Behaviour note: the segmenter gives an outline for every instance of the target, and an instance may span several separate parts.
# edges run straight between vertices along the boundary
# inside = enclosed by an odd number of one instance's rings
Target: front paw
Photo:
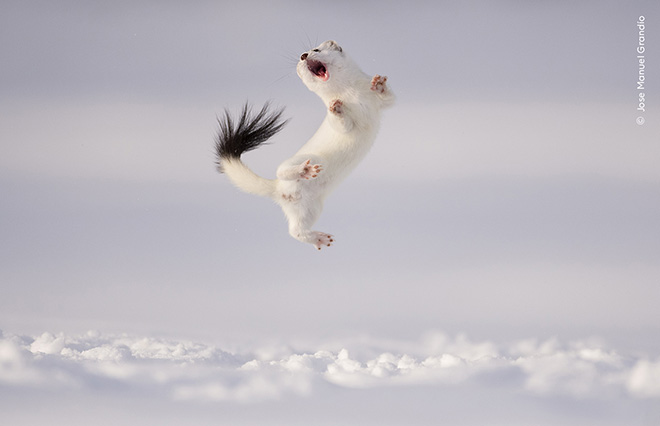
[[[332,101],[331,100],[329,107],[329,111],[334,114],[338,115],[342,115],[343,113],[343,104],[341,100],[337,99],[336,99]]]
[[[309,180],[317,177],[322,170],[322,166],[320,164],[316,164],[312,165],[310,160],[308,160],[300,165],[300,169],[299,178]]]
[[[371,90],[382,94],[386,92],[387,88],[386,84],[387,78],[386,76],[375,75],[371,81]]]

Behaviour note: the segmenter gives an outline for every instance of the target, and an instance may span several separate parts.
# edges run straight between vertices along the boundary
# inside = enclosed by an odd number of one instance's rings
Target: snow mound
[[[66,389],[114,389],[119,387],[137,392],[159,393],[174,400],[253,402],[278,399],[286,395],[309,396],[325,385],[343,388],[362,389],[395,386],[481,386],[512,389],[540,396],[563,396],[575,398],[615,398],[623,394],[633,398],[660,398],[660,358],[625,356],[595,343],[526,340],[507,345],[496,345],[490,342],[472,342],[464,336],[450,337],[438,332],[418,342],[355,342],[335,350],[322,349],[284,354],[257,348],[245,354],[233,354],[208,344],[126,335],[105,335],[95,332],[76,336],[46,333],[34,337],[0,334],[0,387],[36,387],[53,390]],[[362,356],[352,356],[353,350]]]

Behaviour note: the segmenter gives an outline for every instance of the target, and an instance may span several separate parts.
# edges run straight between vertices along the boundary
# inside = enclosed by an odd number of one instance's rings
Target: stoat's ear
[[[343,52],[343,50],[335,41],[331,40],[330,40],[325,43],[327,43],[329,48],[336,51]]]

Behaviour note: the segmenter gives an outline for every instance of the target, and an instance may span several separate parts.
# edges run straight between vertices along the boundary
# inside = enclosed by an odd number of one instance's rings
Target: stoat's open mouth
[[[319,78],[323,81],[328,81],[329,75],[327,69],[323,63],[314,60],[308,59],[307,62],[307,66],[310,72]]]

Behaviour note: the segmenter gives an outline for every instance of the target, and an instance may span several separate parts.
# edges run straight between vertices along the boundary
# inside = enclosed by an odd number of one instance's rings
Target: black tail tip
[[[271,112],[270,102],[265,103],[259,112],[255,114],[247,101],[237,119],[233,118],[227,109],[223,116],[218,118],[219,127],[215,143],[218,169],[222,172],[221,167],[222,159],[238,159],[244,153],[256,149],[281,130],[289,120],[282,120],[283,107]]]

